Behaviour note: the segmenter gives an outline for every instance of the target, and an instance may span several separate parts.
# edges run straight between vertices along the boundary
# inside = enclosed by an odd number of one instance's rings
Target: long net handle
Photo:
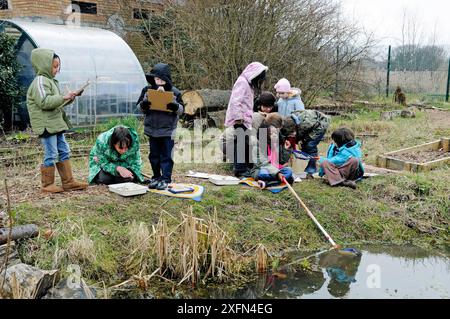
[[[282,180],[288,187],[291,192],[296,198],[303,208],[304,208],[308,215],[314,222],[334,248],[338,248],[338,246],[331,237],[321,225],[312,213],[297,194],[290,184],[289,184],[284,176],[282,176]]]

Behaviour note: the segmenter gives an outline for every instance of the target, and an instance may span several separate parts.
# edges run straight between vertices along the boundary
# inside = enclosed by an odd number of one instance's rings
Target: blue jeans
[[[307,153],[307,154],[315,157],[318,156],[318,145],[323,139],[325,133],[323,133],[316,138],[314,139],[307,139],[303,141],[302,142],[301,147],[303,152]],[[315,159],[310,159],[312,160],[309,160],[306,169],[305,167],[305,172],[308,174],[313,174],[317,172],[316,160]]]
[[[174,146],[174,140],[170,137],[150,137],[149,145],[150,149],[149,159],[153,172],[153,178],[156,179],[163,180],[168,183],[171,183],[171,179],[174,162],[172,158],[172,153]]]
[[[49,167],[54,166],[57,161],[62,162],[70,158],[70,149],[68,144],[66,141],[63,133],[58,134],[54,135],[45,138],[41,138],[41,142],[44,147],[44,166]]]
[[[267,182],[275,182],[279,181],[278,177],[271,174],[270,174],[268,170],[264,168],[261,168],[258,173],[258,180],[261,180]],[[288,167],[284,167],[278,172],[280,173],[285,177],[288,182],[293,179],[293,174],[292,169]]]

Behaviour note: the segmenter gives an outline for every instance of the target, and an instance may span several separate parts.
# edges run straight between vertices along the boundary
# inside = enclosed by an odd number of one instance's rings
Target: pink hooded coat
[[[252,126],[252,120],[254,101],[254,93],[251,87],[251,81],[263,72],[268,70],[268,67],[258,62],[253,62],[246,67],[235,83],[232,91],[226,114],[225,122],[225,126],[230,127],[234,125],[235,121],[242,120],[244,125],[250,130]]]

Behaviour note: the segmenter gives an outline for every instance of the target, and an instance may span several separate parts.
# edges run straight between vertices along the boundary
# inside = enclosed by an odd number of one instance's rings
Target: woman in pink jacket
[[[234,172],[237,177],[246,176],[250,176],[250,170],[252,167],[249,156],[249,137],[246,131],[251,129],[255,95],[258,96],[260,94],[262,85],[266,77],[268,67],[258,62],[253,62],[247,66],[234,84],[231,95],[226,114],[225,123],[225,127],[233,127],[235,131],[234,156]]]

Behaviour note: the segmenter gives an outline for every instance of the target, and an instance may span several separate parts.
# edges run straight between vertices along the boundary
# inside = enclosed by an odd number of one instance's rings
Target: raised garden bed
[[[450,138],[443,138],[440,140],[429,143],[384,154],[377,157],[377,166],[383,168],[394,170],[402,170],[414,172],[419,172],[428,171],[435,168],[450,164]]]

